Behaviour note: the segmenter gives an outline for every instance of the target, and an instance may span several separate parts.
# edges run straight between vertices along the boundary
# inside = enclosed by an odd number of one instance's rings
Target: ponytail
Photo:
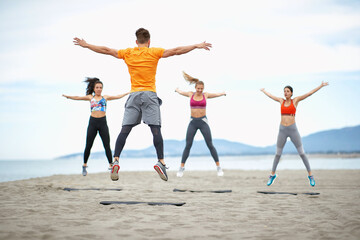
[[[201,85],[205,85],[203,84],[205,83],[196,78],[192,77],[183,71],[183,76],[186,81],[190,83],[188,84],[195,84],[195,86],[199,84]]]

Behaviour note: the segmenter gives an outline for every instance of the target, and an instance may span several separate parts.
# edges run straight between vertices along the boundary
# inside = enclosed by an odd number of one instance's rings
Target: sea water
[[[81,174],[82,170],[82,158],[74,158],[72,159],[50,160],[0,160],[0,182],[10,181],[49,176],[60,174]],[[274,155],[262,155],[260,156],[220,156],[220,161],[221,165],[224,170],[266,170],[270,172],[272,165]],[[313,157],[309,156],[310,165],[313,170],[322,169],[330,170],[343,169],[360,169],[360,158]],[[153,166],[157,160],[152,158],[120,158],[120,171],[154,171]],[[213,159],[209,156],[194,157],[190,156],[186,163],[186,171],[201,171],[216,170]],[[283,156],[278,166],[278,170],[290,169],[291,170],[305,170],[305,167],[300,157],[295,154],[290,156]],[[108,171],[108,163],[105,157],[102,159],[89,159],[88,164],[88,174]],[[179,167],[181,159],[180,157],[170,157],[165,159],[168,167],[168,171],[177,171]]]

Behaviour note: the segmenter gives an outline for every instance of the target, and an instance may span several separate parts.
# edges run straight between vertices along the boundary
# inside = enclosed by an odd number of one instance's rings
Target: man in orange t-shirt
[[[119,162],[119,157],[128,136],[132,128],[140,123],[142,119],[145,124],[148,124],[153,135],[153,142],[157,153],[158,161],[154,167],[162,180],[167,181],[168,179],[163,153],[163,140],[160,129],[161,125],[160,109],[161,99],[157,97],[156,91],[155,78],[158,62],[160,58],[166,58],[171,56],[184,54],[198,48],[208,50],[213,46],[209,43],[204,42],[197,44],[169,49],[157,48],[150,48],[150,35],[149,31],[143,28],[139,28],[136,32],[136,41],[137,47],[118,50],[109,48],[104,46],[98,46],[87,43],[84,39],[74,38],[74,44],[91,50],[98,53],[114,56],[116,58],[124,60],[127,65],[131,80],[131,92],[126,103],[122,127],[121,131],[116,141],[113,165],[110,178],[114,181],[118,180]]]

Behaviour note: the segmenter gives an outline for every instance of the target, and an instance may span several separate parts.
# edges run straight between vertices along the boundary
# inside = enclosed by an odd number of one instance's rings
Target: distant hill
[[[360,125],[356,126],[318,132],[304,137],[303,136],[302,140],[306,153],[349,153],[360,152]],[[257,147],[236,142],[220,139],[214,139],[213,142],[220,156],[233,155],[255,155],[274,154],[277,145],[273,145],[265,147]],[[176,140],[164,140],[164,151],[165,157],[181,156],[185,145],[185,140],[180,141]],[[155,147],[151,146],[141,150],[124,150],[121,155],[122,157],[133,158],[137,158],[156,157]],[[210,154],[204,140],[194,141],[194,142],[190,152],[191,156],[201,156]],[[297,153],[296,149],[289,139],[282,153],[289,153],[287,154]],[[83,153],[76,153],[73,154],[62,156],[56,159],[61,159],[78,157],[82,157]],[[91,153],[91,158],[104,158],[104,152],[102,151]]]

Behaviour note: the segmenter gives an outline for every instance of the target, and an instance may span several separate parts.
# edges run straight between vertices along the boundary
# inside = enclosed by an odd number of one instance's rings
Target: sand
[[[169,172],[169,182],[162,181],[155,172],[120,172],[120,179],[116,182],[111,181],[108,173],[90,174],[85,177],[78,175],[59,175],[34,179],[0,183],[0,239],[173,239],[360,239],[360,170],[327,170],[315,171],[316,188],[310,187],[304,170],[292,171],[288,170],[278,171],[279,176],[271,187],[266,186],[268,171],[225,171],[225,177],[217,177],[215,171],[185,171],[183,178],[177,178],[175,172]],[[130,201],[187,203],[182,206],[154,206],[145,204],[129,205],[101,205],[100,201]],[[63,191],[65,187],[80,188],[120,188],[122,191],[101,190]],[[232,190],[232,193],[190,192],[173,192],[173,188],[197,191]],[[297,195],[283,194],[274,195],[257,193],[257,191],[275,191],[297,193]],[[301,193],[320,193],[320,195],[307,195]]]

